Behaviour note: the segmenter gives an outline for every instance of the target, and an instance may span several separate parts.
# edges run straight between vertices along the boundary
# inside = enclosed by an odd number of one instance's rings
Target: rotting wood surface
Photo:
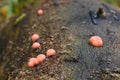
[[[22,79],[29,80],[120,80],[120,46],[120,21],[118,20],[120,17],[120,12],[116,9],[100,1],[92,0],[91,1],[87,0],[57,0],[59,1],[53,0],[58,3],[54,3],[53,1],[49,1],[40,6],[41,5],[38,5],[28,13],[29,17],[18,24],[16,27],[20,27],[18,39],[10,51],[8,59],[3,61],[8,64],[4,67],[4,72],[7,76],[7,80],[24,80]],[[34,67],[35,68],[28,68],[26,64],[27,64],[28,59],[31,57],[35,57],[40,53],[45,53],[45,51],[50,48],[54,48],[57,52],[57,55],[53,57],[49,58],[43,63]],[[98,25],[94,25],[91,20],[89,13],[90,10],[95,11],[99,8],[100,7],[101,7],[105,10],[106,14],[106,19],[97,19]],[[32,43],[30,38],[33,33],[38,33],[41,37],[39,41],[41,43],[42,47],[42,48],[35,51],[31,49],[31,47]],[[96,35],[100,36],[103,40],[105,44],[101,47],[94,47],[90,45],[88,41],[89,39],[92,35]],[[39,8],[41,8],[46,12],[42,15],[37,15],[36,12]],[[5,55],[4,51],[3,52]]]

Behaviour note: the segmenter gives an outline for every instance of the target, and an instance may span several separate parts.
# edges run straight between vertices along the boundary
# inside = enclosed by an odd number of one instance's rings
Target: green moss
[[[115,6],[120,7],[120,0],[103,0],[106,2],[110,4]]]

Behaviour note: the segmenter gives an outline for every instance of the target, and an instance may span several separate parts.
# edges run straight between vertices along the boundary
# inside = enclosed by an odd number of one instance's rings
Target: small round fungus
[[[39,9],[38,12],[39,15],[42,15],[43,14],[43,10],[41,9]]]
[[[28,63],[28,67],[34,67],[34,62],[33,61],[29,61]]]
[[[50,56],[54,56],[56,53],[57,52],[53,49],[48,49],[46,52],[46,56],[49,57]]]
[[[34,65],[40,64],[39,63],[39,62],[37,58],[36,57],[33,61]]]
[[[90,44],[96,47],[99,47],[103,45],[103,39],[102,41],[101,37],[97,36],[92,36],[89,40]]]
[[[31,37],[31,38],[33,42],[39,39],[39,35],[37,34],[33,34]]]
[[[35,49],[39,48],[40,47],[40,43],[36,42],[34,44],[33,42],[32,48]]]
[[[46,58],[47,57],[43,54],[39,54],[37,57],[37,59],[39,62],[43,62]]]

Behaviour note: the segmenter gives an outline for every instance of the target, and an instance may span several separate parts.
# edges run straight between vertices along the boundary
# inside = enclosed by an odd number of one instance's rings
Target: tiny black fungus
[[[106,17],[106,13],[103,9],[103,8],[99,7],[101,8],[98,8],[98,11],[96,13],[98,18],[105,18]]]
[[[85,5],[82,5],[82,8],[85,8]]]
[[[58,0],[54,0],[53,4],[55,7],[59,6],[59,1]]]
[[[98,24],[98,21],[97,21],[99,18],[104,19],[106,18],[106,12],[102,9],[104,8],[99,7],[101,8],[98,8],[97,12],[93,11],[89,11],[89,14],[91,18],[93,24],[96,25]]]
[[[72,62],[76,63],[79,62],[79,58],[75,58],[72,57],[64,59],[65,62]]]

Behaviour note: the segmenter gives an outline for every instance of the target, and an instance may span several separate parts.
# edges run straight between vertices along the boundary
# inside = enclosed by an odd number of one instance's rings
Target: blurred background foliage
[[[115,6],[120,8],[120,0],[103,0],[106,2]]]
[[[16,14],[20,13],[21,10],[26,8],[26,7],[34,5],[36,2],[41,1],[43,0],[0,0],[0,23],[3,19],[4,20],[12,16],[12,15],[16,15]],[[120,0],[103,0],[106,2],[115,6],[120,7]]]
[[[3,19],[4,20],[14,15],[19,14],[22,9],[25,9],[31,6],[32,6],[39,1],[39,2],[43,0],[0,0],[0,23]]]

